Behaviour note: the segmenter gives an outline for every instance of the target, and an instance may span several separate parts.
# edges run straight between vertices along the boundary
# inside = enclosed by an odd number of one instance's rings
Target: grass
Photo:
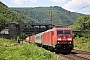
[[[75,49],[78,49],[88,51],[90,52],[90,37],[87,38],[86,36],[78,37],[78,36],[74,38],[74,43]]]
[[[11,46],[11,44],[15,43],[18,41],[3,39],[5,38],[0,38],[0,60],[59,60],[59,58],[52,53],[41,48],[36,46],[35,44],[29,43],[22,44],[19,46],[20,45]],[[8,45],[8,46],[7,47],[7,45]]]

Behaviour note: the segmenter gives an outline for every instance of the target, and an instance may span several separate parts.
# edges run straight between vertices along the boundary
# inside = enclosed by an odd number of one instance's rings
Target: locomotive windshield
[[[57,30],[57,34],[70,34],[70,30]]]

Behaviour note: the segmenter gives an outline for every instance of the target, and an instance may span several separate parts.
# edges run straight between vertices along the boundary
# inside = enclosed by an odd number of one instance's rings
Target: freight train
[[[57,53],[62,52],[70,53],[71,51],[74,47],[73,41],[72,30],[71,28],[54,28],[47,30],[47,31],[36,34],[29,37],[29,42],[32,42],[38,44],[38,45],[43,47],[47,49],[51,49],[49,50],[54,51]]]

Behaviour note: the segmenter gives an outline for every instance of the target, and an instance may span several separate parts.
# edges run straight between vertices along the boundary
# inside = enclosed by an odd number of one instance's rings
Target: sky
[[[72,12],[76,12],[84,14],[88,14],[89,16],[90,12],[90,0],[0,0],[2,2],[9,7],[46,7],[55,6],[59,6],[63,8]]]

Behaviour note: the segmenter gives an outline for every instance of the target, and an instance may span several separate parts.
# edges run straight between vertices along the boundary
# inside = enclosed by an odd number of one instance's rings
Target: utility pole
[[[53,23],[52,25],[53,20],[52,11],[49,12],[51,21],[50,24],[51,22],[51,29],[52,27]]]

